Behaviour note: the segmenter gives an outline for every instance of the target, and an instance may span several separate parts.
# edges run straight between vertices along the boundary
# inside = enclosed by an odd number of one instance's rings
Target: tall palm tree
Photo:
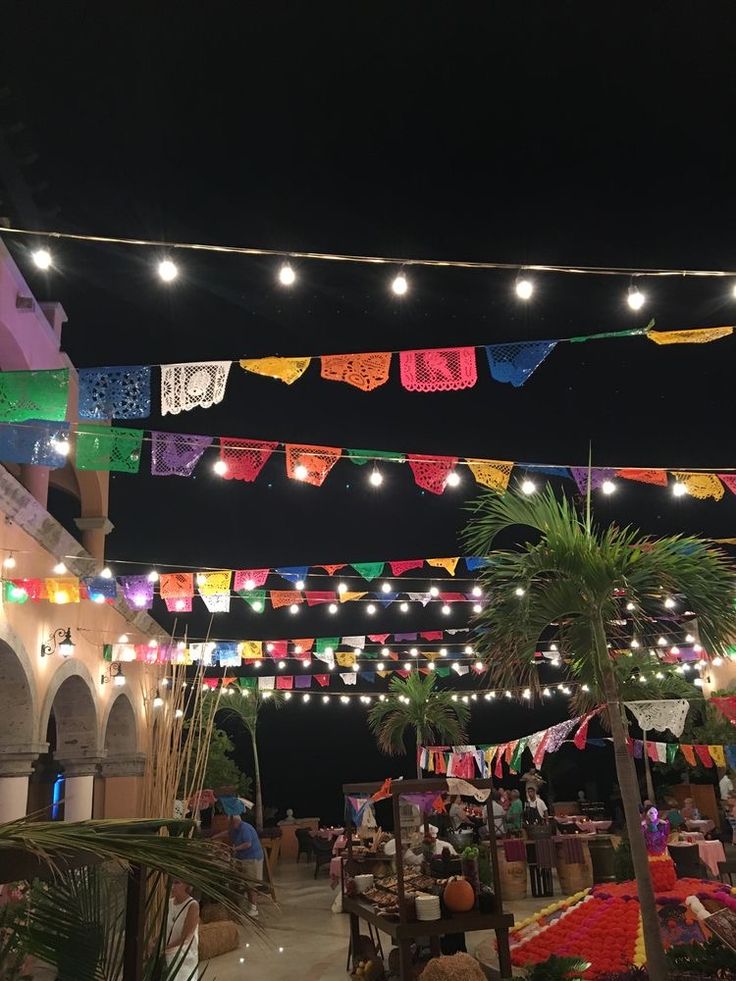
[[[270,705],[277,709],[283,705],[283,692],[274,690],[262,692],[258,689],[242,689],[242,696],[229,699],[226,703],[220,702],[217,713],[220,718],[234,717],[241,721],[250,735],[254,760],[255,816],[255,826],[259,833],[263,830],[263,803],[257,735],[259,721],[263,710]]]
[[[377,736],[379,748],[388,755],[401,755],[406,753],[405,739],[408,731],[412,729],[417,747],[437,740],[450,744],[463,744],[467,739],[465,728],[471,713],[465,704],[453,700],[451,692],[436,689],[436,675],[430,674],[423,676],[413,671],[405,680],[400,677],[392,678],[386,700],[375,705],[370,712],[368,718],[370,728]],[[422,772],[417,758],[417,777],[421,780]]]
[[[662,616],[666,599],[678,597],[681,609],[695,613],[702,643],[712,654],[721,653],[736,634],[736,611],[733,600],[736,583],[733,567],[724,553],[698,538],[676,536],[660,539],[647,538],[628,526],[599,528],[592,523],[589,498],[585,515],[580,515],[566,498],[558,499],[550,488],[541,495],[482,495],[472,507],[474,512],[463,536],[472,553],[492,558],[481,577],[488,601],[477,622],[481,630],[476,644],[494,681],[523,683],[540,688],[531,661],[541,633],[552,624],[558,626],[561,648],[571,653],[569,667],[574,675],[588,671],[603,694],[614,746],[616,770],[628,829],[640,903],[649,974],[653,981],[661,981],[667,974],[645,844],[640,829],[639,792],[634,763],[626,748],[627,731],[619,680],[622,658],[617,657],[616,640],[623,621],[634,620],[634,631],[651,630],[651,624]],[[534,542],[524,541],[516,551],[491,551],[497,536],[519,526],[531,530]]]

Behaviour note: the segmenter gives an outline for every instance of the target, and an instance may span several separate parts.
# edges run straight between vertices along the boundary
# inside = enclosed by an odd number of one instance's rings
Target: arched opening
[[[34,727],[35,718],[34,703],[31,682],[20,659],[12,648],[5,642],[0,639],[0,755],[14,751],[24,746],[29,747],[36,742]]]
[[[97,719],[95,703],[88,686],[84,679],[78,675],[73,675],[64,679],[58,688],[52,704],[51,709],[56,729],[56,744],[55,755],[59,761],[72,760],[77,761],[98,756]]]
[[[108,762],[118,757],[130,757],[137,752],[136,723],[134,711],[128,696],[121,692],[113,703],[109,713],[104,737],[105,757]]]

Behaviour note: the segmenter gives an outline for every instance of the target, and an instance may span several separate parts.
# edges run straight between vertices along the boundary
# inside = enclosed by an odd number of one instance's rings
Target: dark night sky
[[[730,4],[654,3],[645,5],[370,3],[125,4],[11,4],[1,74],[30,129],[56,214],[50,225],[69,231],[354,253],[528,262],[734,268],[733,130],[735,82],[731,45],[736,19]],[[654,316],[660,329],[730,323],[736,306],[729,283],[716,280],[655,280],[641,285],[651,301],[638,317],[623,303],[628,279],[539,276],[533,303],[519,304],[510,273],[411,269],[411,293],[400,303],[388,293],[386,269],[301,262],[292,291],[276,286],[274,260],[188,253],[177,256],[183,275],[167,289],[152,274],[153,252],[64,243],[55,248],[58,268],[46,279],[31,267],[21,242],[8,241],[38,295],[61,300],[69,316],[64,345],[77,366],[391,349],[553,337],[630,327]],[[731,362],[736,340],[703,347],[665,349],[637,340],[561,347],[522,390],[493,383],[482,366],[476,388],[459,394],[416,395],[402,391],[395,371],[388,386],[371,395],[320,380],[317,366],[291,388],[233,370],[224,404],[145,424],[163,429],[568,464],[584,464],[591,439],[595,464],[678,467],[734,467]],[[218,481],[204,464],[190,481],[118,476],[112,482],[110,558],[235,568],[455,554],[470,482],[438,499],[418,493],[408,472],[392,466],[380,493],[367,486],[364,471],[341,462],[321,490],[288,482],[275,457],[255,485]],[[262,728],[267,798],[333,818],[338,784],[410,770],[412,763],[379,758],[356,707],[301,707],[293,704]],[[601,520],[633,521],[652,533],[683,531],[736,535],[736,502],[675,501],[665,490],[626,485],[597,508]],[[323,607],[294,619],[285,611],[259,619],[239,603],[216,624],[223,637],[325,635],[334,627]],[[560,716],[505,707],[477,709],[470,734],[480,742],[522,735]],[[427,629],[439,624],[438,613],[387,614],[372,629]],[[339,632],[363,633],[367,618],[358,604],[340,610]],[[207,622],[202,613],[189,619],[195,633]]]

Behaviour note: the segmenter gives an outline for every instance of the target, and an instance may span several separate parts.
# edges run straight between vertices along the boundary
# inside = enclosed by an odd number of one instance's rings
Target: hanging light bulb
[[[429,591],[431,596],[433,597],[437,597],[439,595],[439,591],[438,587],[434,586],[431,586]]]
[[[292,615],[297,614],[299,611],[299,605],[295,603],[290,605],[289,610]]]
[[[298,464],[294,469],[294,477],[297,479],[302,481],[305,480],[308,475],[308,471],[306,466],[302,464]]]
[[[523,300],[528,300],[532,297],[534,290],[534,285],[532,281],[524,277],[520,277],[516,279],[515,288],[517,297]]]
[[[548,697],[552,694],[551,693],[549,688],[545,687],[543,690],[542,694],[547,697]]]
[[[376,487],[380,486],[383,481],[383,477],[381,473],[378,469],[374,468],[370,475],[369,480],[371,484]]]
[[[640,645],[639,641],[635,638],[633,638],[630,643],[630,647],[633,649],[637,649],[641,646]]]
[[[338,610],[338,605],[334,603],[330,603],[328,607],[328,612],[331,614],[336,614]]]
[[[441,648],[439,652],[440,656],[442,657],[446,657],[448,656],[448,652],[446,648]]]
[[[451,487],[455,487],[459,485],[461,481],[461,477],[457,472],[453,470],[448,475],[446,479],[446,484]]]
[[[483,608],[481,604],[477,603],[475,604],[474,604],[472,609],[474,613],[478,614],[481,612]]]
[[[408,612],[409,608],[409,606],[408,602],[404,601],[400,604],[400,611],[404,613]]]
[[[676,606],[674,598],[668,597],[664,601],[664,607],[668,609],[672,609]]]
[[[338,585],[337,590],[338,594],[343,594],[347,591],[348,587],[347,586],[344,582],[340,582]]]
[[[692,634],[688,633],[685,637],[685,643],[691,644],[695,642],[695,638]]]
[[[378,662],[376,666],[377,671],[379,671],[379,672],[384,670],[384,663],[382,662]]]
[[[153,570],[147,576],[147,582],[155,583],[159,579],[159,575],[157,571]]]
[[[67,567],[63,561],[59,561],[53,568],[53,572],[57,575],[64,575],[67,571]]]
[[[278,277],[280,283],[285,286],[289,286],[293,285],[296,279],[296,275],[294,270],[288,262],[283,264],[282,264],[279,270]]]
[[[659,646],[666,646],[667,644],[667,640],[662,636],[660,636],[657,640],[658,647]]]
[[[383,582],[381,585],[381,591],[384,593],[390,593],[392,588],[390,583],[388,582]]]
[[[401,296],[405,295],[408,290],[408,282],[406,277],[403,273],[399,273],[393,280],[391,284],[391,288],[394,294]]]
[[[646,301],[645,295],[639,291],[638,287],[631,285],[629,288],[627,295],[627,303],[631,310],[638,311],[643,307]]]
[[[443,615],[450,615],[451,611],[451,607],[447,604],[443,604],[442,608],[441,606],[441,611]]]
[[[303,702],[309,702],[311,697],[309,693],[303,693],[302,698]]]
[[[213,466],[213,470],[216,475],[220,476],[224,476],[228,471],[228,466],[226,462],[222,459],[218,459]]]
[[[42,248],[33,251],[31,255],[34,262],[37,267],[38,268],[45,271],[51,267],[52,263],[52,258],[50,253],[46,248]]]
[[[286,666],[286,665],[285,661],[281,660],[282,661],[279,661],[277,666],[279,670],[283,670]]]
[[[164,701],[160,694],[159,690],[157,688],[153,701],[153,707],[158,708],[163,707]]]
[[[522,481],[521,486],[522,493],[528,496],[532,495],[537,490],[536,485],[531,479],[527,478]]]
[[[632,602],[628,602],[626,605],[626,610],[630,612],[634,611],[636,608],[635,604]]]
[[[674,497],[680,497],[685,496],[688,492],[686,485],[679,481],[676,481],[673,485],[672,490]]]
[[[329,702],[330,698],[328,695],[324,695],[323,694],[322,699],[323,704],[325,704]]]
[[[611,495],[616,491],[617,487],[614,481],[610,480],[606,480],[602,482],[601,488],[602,492],[606,495]]]
[[[405,671],[410,671],[411,669],[411,663],[409,662],[405,662],[403,667]]]
[[[100,574],[101,578],[108,579],[112,579],[112,572],[109,567],[105,567]]]
[[[468,656],[472,656],[474,652],[472,646],[468,645],[466,645],[464,649],[464,653]]]
[[[474,666],[476,671],[480,672],[484,670],[484,665],[482,661],[478,660],[479,661],[476,661]]]
[[[366,609],[368,614],[371,615],[375,614],[376,610],[376,608],[375,604],[371,603],[369,603]]]
[[[482,590],[480,586],[476,585],[477,586],[474,586],[472,590],[472,594],[474,597],[478,597],[482,596]]]
[[[7,569],[12,569],[16,567],[16,561],[12,552],[4,559],[3,565]]]
[[[261,660],[256,660],[253,665],[254,668],[257,669],[261,668],[262,664]]]
[[[419,652],[417,648],[416,647],[412,647],[409,652],[412,657],[418,657]]]
[[[159,262],[157,269],[160,279],[165,282],[171,282],[176,279],[178,273],[178,269],[174,262],[167,258]]]
[[[516,587],[514,591],[516,597],[523,597],[525,594],[525,589],[522,587]]]

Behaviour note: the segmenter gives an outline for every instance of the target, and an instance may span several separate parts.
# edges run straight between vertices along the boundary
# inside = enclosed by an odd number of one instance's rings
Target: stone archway
[[[130,818],[140,816],[140,807],[145,756],[138,752],[137,722],[133,706],[128,695],[122,690],[115,697],[111,704],[105,721],[103,737],[105,756],[102,766],[102,773],[104,777],[104,798],[96,797],[95,816]]]
[[[120,692],[115,698],[110,707],[105,726],[104,739],[105,758],[109,761],[121,757],[129,757],[137,752],[137,739],[135,711],[128,696],[125,692]]]
[[[28,781],[33,762],[45,746],[39,745],[35,730],[36,708],[35,684],[25,652],[19,642],[11,645],[6,639],[0,639],[0,822],[13,820],[26,815],[28,792]]]

